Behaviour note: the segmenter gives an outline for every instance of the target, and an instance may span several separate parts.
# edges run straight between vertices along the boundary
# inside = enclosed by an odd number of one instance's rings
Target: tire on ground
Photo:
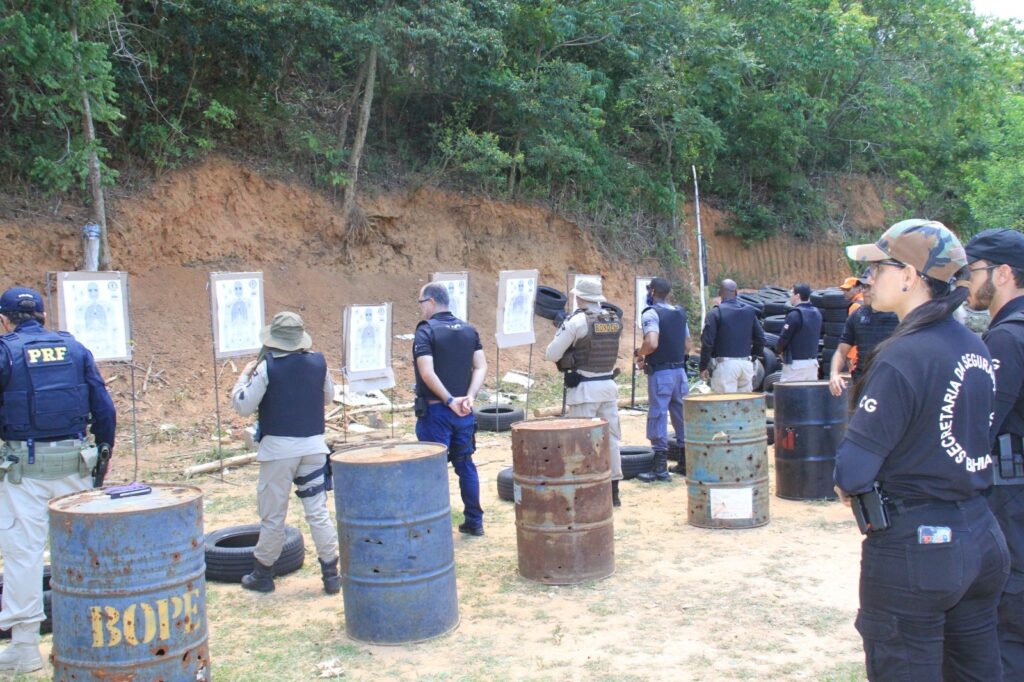
[[[616,305],[606,301],[601,303],[602,309],[614,311],[621,322],[624,314],[623,309]]]
[[[820,308],[846,308],[848,304],[844,293],[841,289],[833,287],[814,291],[811,293],[810,302],[814,305]]]
[[[764,331],[767,333],[777,334],[781,332],[783,327],[785,324],[785,315],[774,315],[765,318],[763,324]]]
[[[621,446],[620,450],[623,476],[625,480],[634,479],[638,474],[652,471],[653,467],[653,451],[651,447],[647,446]]]
[[[773,419],[766,419],[766,425],[767,445],[774,445],[775,439],[774,423]]]
[[[513,468],[508,467],[503,469],[498,473],[497,480],[497,492],[499,499],[506,501],[514,501],[514,491]]]
[[[848,317],[847,308],[819,308],[824,322],[835,322],[844,323]]]
[[[220,529],[205,535],[206,579],[211,581],[237,583],[253,569],[253,552],[259,536],[259,524],[247,524]],[[285,539],[281,554],[273,567],[275,576],[281,576],[295,571],[302,567],[304,562],[304,542],[301,532],[295,527],[285,526]]]
[[[828,336],[837,337],[837,338],[841,336],[845,327],[845,322],[823,322],[822,328],[823,336],[828,337]]]
[[[772,392],[774,385],[778,382],[781,377],[781,371],[776,371],[764,377],[762,387],[765,392]]]
[[[766,343],[763,353],[764,358],[763,359],[765,375],[767,375],[781,370],[781,364],[773,349],[768,347]]]
[[[510,430],[513,423],[524,420],[524,411],[509,404],[496,404],[492,403],[473,408],[478,430],[484,431],[501,432]]]
[[[535,305],[550,309],[564,309],[567,302],[567,296],[559,290],[549,286],[543,285],[539,285],[535,297]]]

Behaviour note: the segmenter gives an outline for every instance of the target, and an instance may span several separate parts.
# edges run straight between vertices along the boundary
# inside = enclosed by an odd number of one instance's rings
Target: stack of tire
[[[817,307],[822,315],[821,348],[819,358],[820,372],[822,376],[827,376],[832,358],[837,347],[846,322],[848,305],[843,291],[838,288],[827,288],[813,291],[811,295],[811,303]]]
[[[567,296],[559,290],[545,285],[539,285],[535,297],[535,314],[546,319],[552,320],[555,326],[559,326],[564,318],[566,313],[565,309],[567,302]]]

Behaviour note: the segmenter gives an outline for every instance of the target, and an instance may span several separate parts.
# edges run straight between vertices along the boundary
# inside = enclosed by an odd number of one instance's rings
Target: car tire
[[[539,302],[535,302],[535,315],[539,316],[543,318],[553,320],[560,314],[564,315],[564,310],[561,308],[549,308],[544,306]]]
[[[635,478],[638,474],[653,471],[653,459],[654,457],[652,448],[648,446],[620,446],[620,452],[623,476],[624,480],[629,480]]]
[[[822,329],[823,336],[827,337],[831,336],[837,338],[841,336],[845,328],[845,321],[843,322],[823,322]]]
[[[765,376],[762,385],[763,390],[767,393],[773,391],[774,385],[778,382],[781,377],[781,371],[777,371]]]
[[[559,290],[549,286],[543,285],[539,285],[536,292],[535,299],[535,304],[544,308],[556,310],[563,310],[567,302],[567,296]]]
[[[206,579],[211,581],[233,583],[239,583],[242,577],[252,571],[254,559],[253,552],[259,536],[260,524],[248,524],[220,529],[205,535]],[[285,539],[281,554],[273,566],[274,576],[282,576],[295,571],[302,567],[304,562],[304,542],[301,532],[295,527],[285,526]]]
[[[621,322],[624,313],[622,308],[616,305],[606,301],[601,303],[602,309],[614,311]]]
[[[810,298],[810,302],[817,307],[827,309],[845,308],[849,305],[846,300],[844,292],[838,288],[827,288],[818,290],[812,292]]]
[[[775,428],[774,421],[771,419],[766,420],[766,425],[767,445],[774,445],[775,439]]]
[[[848,317],[848,313],[846,308],[819,308],[822,315],[823,322],[828,323],[840,323],[845,324]]]
[[[774,315],[765,318],[763,324],[764,331],[767,333],[779,334],[782,330],[785,324],[786,315]]]
[[[495,404],[491,403],[474,408],[478,431],[503,432],[511,429],[512,424],[523,420],[525,415],[523,410],[504,403]]]
[[[767,375],[781,370],[781,364],[773,349],[767,346],[767,344],[763,351],[763,360],[765,375],[766,377]]]
[[[497,492],[499,500],[510,501],[514,501],[514,490],[513,467],[507,467],[499,472],[497,478]]]

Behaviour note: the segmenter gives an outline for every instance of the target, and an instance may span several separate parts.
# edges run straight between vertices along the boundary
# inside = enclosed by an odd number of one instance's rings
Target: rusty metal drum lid
[[[52,512],[73,514],[96,515],[107,515],[128,514],[165,509],[181,505],[188,505],[202,498],[202,492],[198,487],[169,484],[147,483],[151,490],[148,494],[113,499],[105,491],[113,486],[69,494],[51,500],[48,507]]]
[[[598,418],[556,418],[537,419],[519,422],[512,426],[512,431],[555,431],[575,429],[585,429],[603,425],[607,423],[604,419]]]
[[[763,399],[764,395],[760,393],[712,393],[714,394],[690,395],[684,398],[684,401],[705,403],[712,402],[728,402],[749,400],[756,399]]]

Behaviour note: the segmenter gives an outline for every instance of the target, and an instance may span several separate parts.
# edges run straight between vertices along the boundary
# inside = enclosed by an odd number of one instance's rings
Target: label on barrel
[[[516,504],[521,504],[522,500],[522,493],[521,486],[517,483],[513,482],[514,502]]]
[[[123,608],[108,605],[102,606],[90,606],[89,611],[92,630],[92,648],[106,648],[125,645],[133,646],[171,639],[172,629],[182,628],[185,634],[196,631],[201,626],[200,609],[201,594],[197,588],[177,596],[130,604]]]
[[[749,519],[753,517],[753,488],[710,488],[710,510],[712,519]]]

